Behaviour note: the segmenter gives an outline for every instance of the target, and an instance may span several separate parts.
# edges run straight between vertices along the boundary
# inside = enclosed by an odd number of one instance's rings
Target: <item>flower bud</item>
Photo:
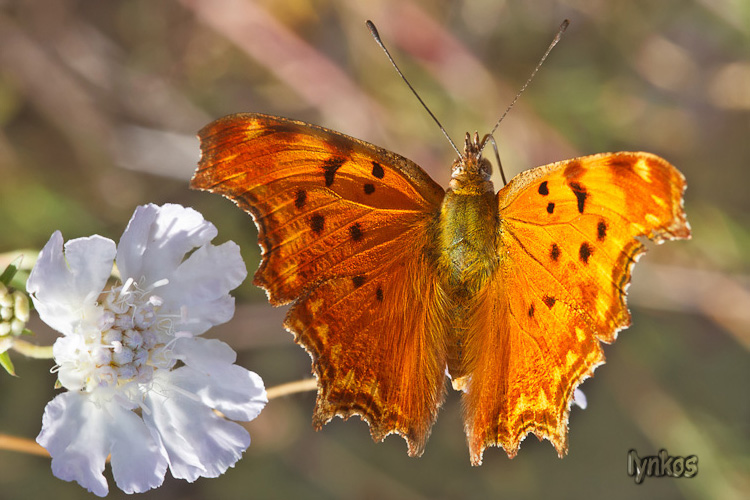
[[[0,307],[5,308],[12,307],[13,303],[13,299],[6,286],[0,281]]]
[[[13,293],[14,299],[14,309],[15,317],[24,323],[28,322],[30,316],[29,314],[30,310],[28,294],[27,296],[23,291],[17,290]]]

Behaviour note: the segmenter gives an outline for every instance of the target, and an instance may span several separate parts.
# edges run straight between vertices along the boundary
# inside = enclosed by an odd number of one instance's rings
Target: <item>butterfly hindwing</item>
[[[647,153],[614,153],[579,158],[532,169],[514,178],[497,196],[499,211],[498,240],[499,267],[476,299],[466,346],[465,372],[472,376],[465,397],[465,422],[473,463],[479,464],[486,446],[502,446],[511,457],[516,454],[520,442],[529,431],[551,441],[561,456],[567,451],[567,421],[574,388],[605,360],[598,341],[613,342],[619,330],[629,325],[630,317],[624,300],[632,265],[644,249],[641,236],[659,242],[691,235],[682,207],[685,178],[665,160]]]
[[[360,414],[368,421],[373,438],[379,441],[391,433],[398,433],[407,440],[410,455],[421,455],[444,396],[446,355],[445,341],[447,324],[443,291],[431,272],[431,264],[423,259],[405,261],[393,254],[387,255],[374,277],[355,283],[346,278],[335,278],[322,283],[297,302],[286,319],[286,326],[295,332],[297,342],[303,344],[311,355],[320,386],[313,421],[317,429],[337,415],[347,418],[353,414]],[[407,237],[400,242],[412,248],[416,240]]]
[[[346,417],[357,413],[367,420],[376,440],[394,431],[407,439],[411,454],[420,454],[443,396],[445,357],[445,310],[441,290],[427,254],[444,190],[414,163],[391,152],[338,133],[301,122],[256,114],[235,114],[216,121],[200,131],[202,157],[191,186],[225,195],[254,216],[264,256],[254,282],[267,290],[272,305],[294,302],[285,324],[311,355],[319,386],[314,423],[318,427],[337,415]]]

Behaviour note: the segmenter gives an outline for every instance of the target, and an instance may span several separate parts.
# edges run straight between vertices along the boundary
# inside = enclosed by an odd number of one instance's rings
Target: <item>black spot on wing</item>
[[[528,310],[528,317],[533,319],[535,311],[535,306],[532,304],[531,304]]]
[[[295,208],[300,209],[304,207],[306,200],[306,191],[304,190],[298,190],[296,194],[295,203]]]
[[[579,251],[579,258],[584,264],[588,264],[588,261],[594,250],[594,249],[587,241],[581,244]]]
[[[323,231],[324,227],[325,217],[319,214],[316,214],[311,217],[310,222],[310,226],[313,231],[317,234],[319,234]]]
[[[555,243],[553,243],[550,252],[550,258],[554,261],[558,261],[558,260],[560,256],[560,250],[559,246]]]
[[[597,226],[597,240],[599,241],[603,241],[606,237],[607,230],[607,226],[605,222],[604,221],[600,221]]]
[[[548,182],[544,180],[539,186],[538,191],[541,195],[545,196],[549,194],[548,186]]]
[[[371,194],[375,191],[375,187],[374,185],[370,183],[366,183],[364,186],[364,190],[365,194]]]
[[[555,203],[550,202],[547,206],[547,211],[549,214],[553,214],[555,206]]]
[[[357,241],[361,240],[362,236],[363,236],[360,224],[356,223],[349,227],[350,237],[351,235],[352,240]]]
[[[579,213],[584,213],[585,203],[588,196],[587,191],[584,186],[577,182],[570,182],[568,185],[575,195],[577,199],[577,205]]]
[[[545,304],[550,309],[553,307],[556,302],[556,298],[553,297],[548,295],[545,295],[542,300]]]
[[[363,285],[366,280],[364,276],[360,275],[359,275],[352,277],[352,282],[355,288],[358,288]]]
[[[373,166],[372,171],[372,175],[377,178],[381,180],[384,176],[384,171],[381,165],[377,162],[373,161],[372,164]]]
[[[325,183],[326,187],[330,187],[333,183],[335,179],[335,175],[337,171],[343,164],[346,160],[343,158],[335,156],[332,156],[323,163],[323,167]]]
[[[376,299],[380,302],[384,301],[383,300],[383,291],[381,287],[379,285],[376,291]]]

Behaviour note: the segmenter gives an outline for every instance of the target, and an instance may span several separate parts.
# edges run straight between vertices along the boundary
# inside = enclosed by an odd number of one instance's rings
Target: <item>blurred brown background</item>
[[[176,202],[197,208],[220,228],[219,240],[237,240],[253,273],[260,257],[251,219],[219,196],[188,191],[187,183],[199,155],[195,131],[216,117],[239,111],[266,112],[320,124],[377,144],[415,160],[445,186],[453,156],[450,146],[397,76],[363,25],[371,18],[412,82],[457,142],[466,131],[486,132],[513,98],[565,17],[572,26],[496,135],[507,174],[577,155],[619,150],[646,150],[666,157],[687,176],[686,208],[695,238],[654,248],[636,267],[629,300],[634,322],[606,352],[609,361],[582,386],[590,406],[571,410],[569,455],[561,461],[549,443],[528,438],[512,461],[500,449],[487,449],[483,467],[470,468],[457,393],[450,392],[422,458],[408,459],[403,439],[393,436],[375,445],[362,421],[337,419],[316,434],[310,427],[313,392],[274,400],[250,427],[253,443],[240,463],[220,479],[188,483],[167,478],[165,486],[143,498],[603,498],[750,498],[750,82],[750,3],[711,0],[553,1],[254,0],[0,1],[0,253],[28,247],[36,253],[56,228],[68,239],[98,233],[117,240],[136,204]],[[210,333],[226,340],[239,352],[239,362],[262,375],[269,386],[310,376],[310,359],[281,327],[284,311],[273,309],[249,280],[239,289],[236,319]],[[19,380],[0,375],[0,432],[33,438],[39,432],[44,404],[54,395],[50,361],[26,361],[15,355]],[[78,486],[53,478],[48,460],[0,450],[0,498],[80,498],[90,496]],[[694,479],[648,478],[639,486],[626,473],[628,449],[649,456],[664,448],[672,455],[698,455],[700,472]],[[36,320],[40,343],[50,343],[54,336]],[[124,496],[109,480],[113,498]]]

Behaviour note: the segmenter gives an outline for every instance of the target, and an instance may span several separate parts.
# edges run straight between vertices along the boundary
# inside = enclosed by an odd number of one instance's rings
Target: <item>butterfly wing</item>
[[[319,428],[334,416],[360,415],[369,423],[374,440],[395,432],[406,438],[410,454],[420,454],[443,398],[445,357],[445,310],[443,294],[427,254],[444,191],[420,167],[403,157],[345,135],[297,121],[256,114],[237,114],[216,121],[200,131],[202,157],[191,186],[228,197],[255,218],[263,255],[254,283],[266,289],[272,304],[294,303],[284,324],[311,356],[319,387],[313,424]]]
[[[515,455],[522,439],[530,432],[550,440],[561,456],[566,453],[568,413],[575,387],[605,361],[599,342],[614,342],[617,332],[631,323],[625,296],[632,266],[644,249],[641,236],[658,242],[691,236],[681,203],[686,180],[669,162],[648,153],[618,153],[597,155],[564,161],[532,169],[514,178],[497,196],[500,217],[498,237],[499,268],[477,298],[468,338],[464,372],[472,375],[465,398],[465,422],[472,462],[480,465],[485,447],[502,446],[511,457]]]

